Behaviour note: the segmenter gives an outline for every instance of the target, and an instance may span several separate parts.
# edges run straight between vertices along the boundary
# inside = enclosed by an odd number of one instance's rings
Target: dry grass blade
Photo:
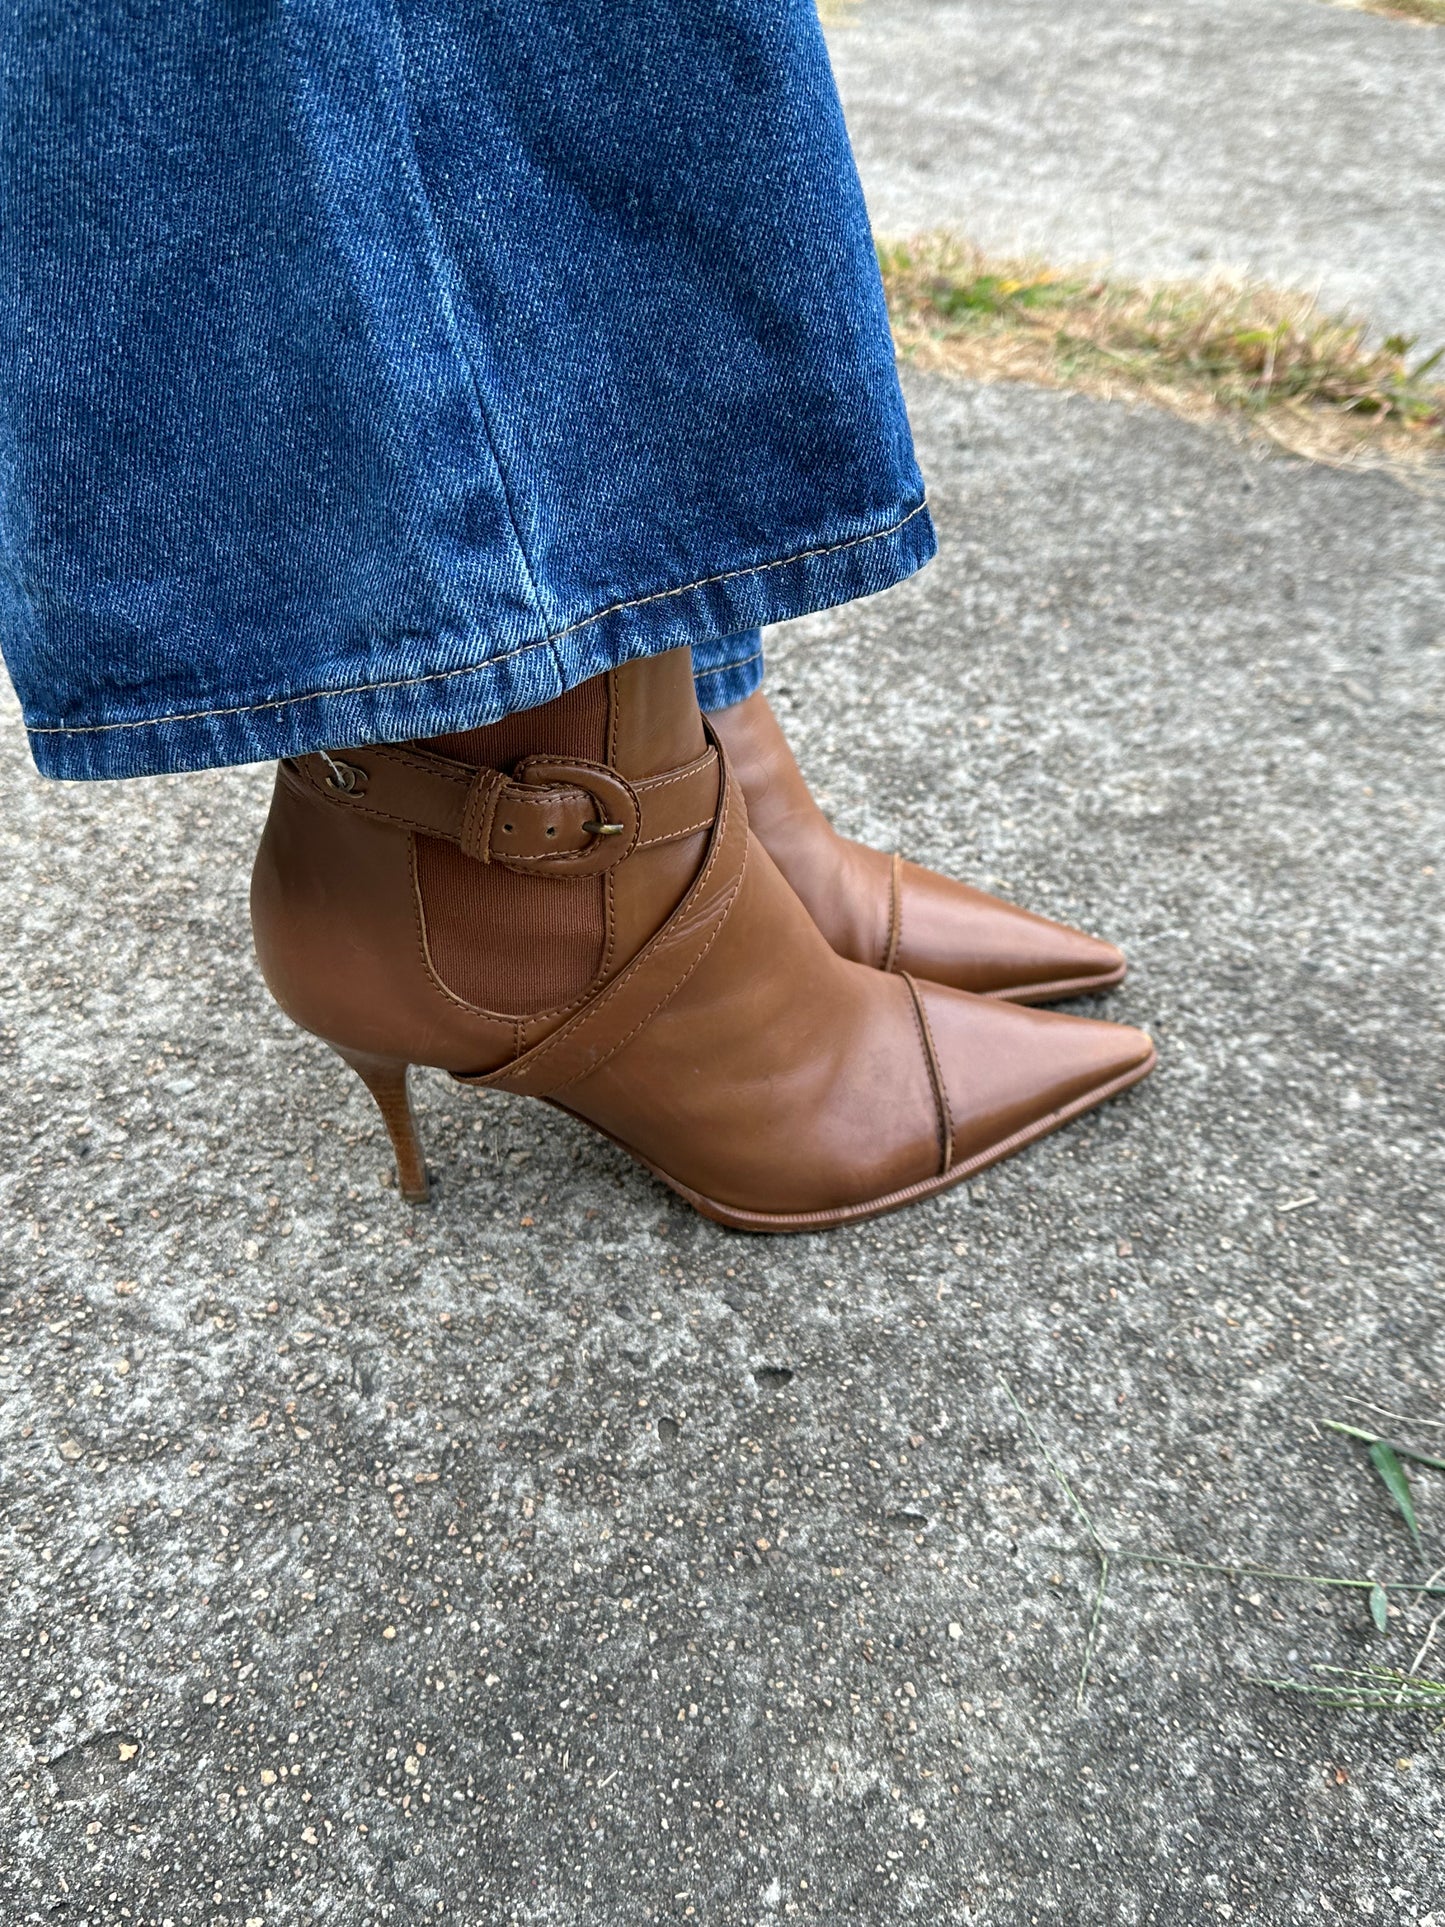
[[[1017,1414],[1071,1508],[1082,1524],[1091,1542],[1098,1565],[1098,1575],[1076,1689],[1075,1705],[1082,1710],[1085,1703],[1093,1657],[1097,1646],[1104,1604],[1109,1582],[1109,1550],[1095,1526],[1091,1516],[1067,1479],[1027,1413],[1006,1381],[1001,1376],[997,1382]]]
[[[1347,0],[1355,10],[1367,11],[1393,18],[1428,24],[1445,25],[1445,0]]]
[[[1318,1665],[1311,1669],[1315,1677],[1309,1680],[1261,1679],[1255,1681],[1279,1691],[1306,1696],[1323,1706],[1369,1710],[1445,1712],[1445,1681],[1403,1673],[1395,1669],[1347,1669]]]
[[[1244,1562],[1205,1561],[1138,1547],[1110,1546],[1106,1550],[1113,1559],[1168,1567],[1186,1571],[1212,1574],[1233,1579],[1248,1577],[1333,1589],[1373,1592],[1377,1589],[1417,1597],[1445,1597],[1445,1585],[1438,1583],[1441,1573],[1424,1581],[1333,1575],[1280,1569]]]
[[[1433,378],[1445,355],[1414,356],[1415,342],[1397,335],[1373,344],[1364,323],[1322,312],[1308,296],[1224,282],[1136,284],[1083,270],[1059,270],[1037,260],[995,260],[955,236],[933,234],[878,245],[884,283],[899,350],[928,366],[988,380],[1019,380],[1081,388],[1101,396],[1147,400],[1194,419],[1232,417],[1247,423],[1293,453],[1331,463],[1428,461],[1445,459],[1445,385]]]
[[[1445,1432],[1445,1421],[1436,1416],[1404,1413],[1398,1412],[1352,1393],[1341,1391],[1336,1395],[1345,1403],[1390,1419],[1416,1431]],[[1338,1429],[1337,1422],[1324,1421]],[[1441,1461],[1441,1469],[1445,1469],[1445,1461]]]

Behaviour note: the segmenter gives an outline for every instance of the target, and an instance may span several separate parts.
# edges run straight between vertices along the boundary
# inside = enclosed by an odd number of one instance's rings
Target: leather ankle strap
[[[615,866],[635,851],[709,829],[716,815],[719,796],[718,753],[712,743],[701,757],[679,769],[631,783],[608,766],[580,759],[530,757],[510,772],[472,766],[407,745],[370,745],[333,756],[317,753],[282,763],[285,778],[328,803],[404,829],[452,841],[476,861],[497,863],[521,873],[564,878],[596,875]]]

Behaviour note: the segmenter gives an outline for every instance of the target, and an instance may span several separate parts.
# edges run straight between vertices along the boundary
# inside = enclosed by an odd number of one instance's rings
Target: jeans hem
[[[749,654],[736,660],[709,668],[701,668],[694,659],[694,682],[699,708],[708,713],[731,707],[747,699],[761,687],[764,679],[764,651],[759,647]]]
[[[404,673],[359,685],[159,717],[72,726],[26,723],[31,751],[41,775],[68,781],[171,773],[279,759],[325,749],[430,736],[476,727],[549,700],[624,661],[712,638],[732,636],[881,591],[911,575],[934,555],[937,542],[926,503],[921,500],[878,529],[607,607],[500,656]]]

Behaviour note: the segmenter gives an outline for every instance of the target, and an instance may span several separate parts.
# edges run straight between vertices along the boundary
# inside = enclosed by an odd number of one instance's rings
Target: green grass
[[[999,1386],[1083,1531],[1097,1574],[1086,1626],[1075,1698],[1080,1709],[1085,1703],[1114,1566],[1132,1563],[1236,1580],[1246,1577],[1275,1584],[1306,1585],[1327,1593],[1362,1595],[1377,1636],[1390,1636],[1392,1620],[1408,1607],[1429,1610],[1435,1601],[1445,1601],[1445,1563],[1416,1578],[1295,1571],[1246,1563],[1195,1559],[1170,1552],[1110,1544],[1009,1384],[1000,1377]],[[1353,1669],[1316,1663],[1304,1678],[1266,1677],[1252,1682],[1333,1708],[1445,1714],[1445,1682],[1420,1671],[1445,1625],[1445,1603],[1435,1611],[1408,1672],[1387,1664]],[[1423,1571],[1428,1562],[1413,1498],[1401,1462],[1406,1460],[1435,1471],[1445,1471],[1445,1459],[1346,1422],[1325,1419],[1325,1429],[1368,1446],[1369,1461],[1401,1519]]]
[[[1310,297],[1257,285],[1221,281],[1144,284],[1083,269],[1061,269],[1033,259],[997,259],[949,234],[931,234],[878,245],[894,334],[901,352],[933,367],[982,379],[1032,381],[1156,403],[1191,417],[1230,416],[1259,428],[1294,452],[1325,460],[1348,460],[1372,449],[1396,457],[1445,457],[1445,346],[1430,354],[1403,334],[1374,342],[1362,321],[1322,311]]]

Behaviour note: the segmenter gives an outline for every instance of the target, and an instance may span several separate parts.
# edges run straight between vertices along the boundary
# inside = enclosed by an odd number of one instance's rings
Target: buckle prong
[[[640,835],[641,805],[635,791],[619,773],[605,765],[534,755],[517,764],[503,784],[503,795],[531,791],[537,798],[537,817],[527,835],[531,840],[515,858],[488,833],[490,860],[516,866],[522,874],[563,880],[602,875],[627,857]],[[549,805],[547,791],[562,792]],[[548,835],[555,822],[557,836]]]

